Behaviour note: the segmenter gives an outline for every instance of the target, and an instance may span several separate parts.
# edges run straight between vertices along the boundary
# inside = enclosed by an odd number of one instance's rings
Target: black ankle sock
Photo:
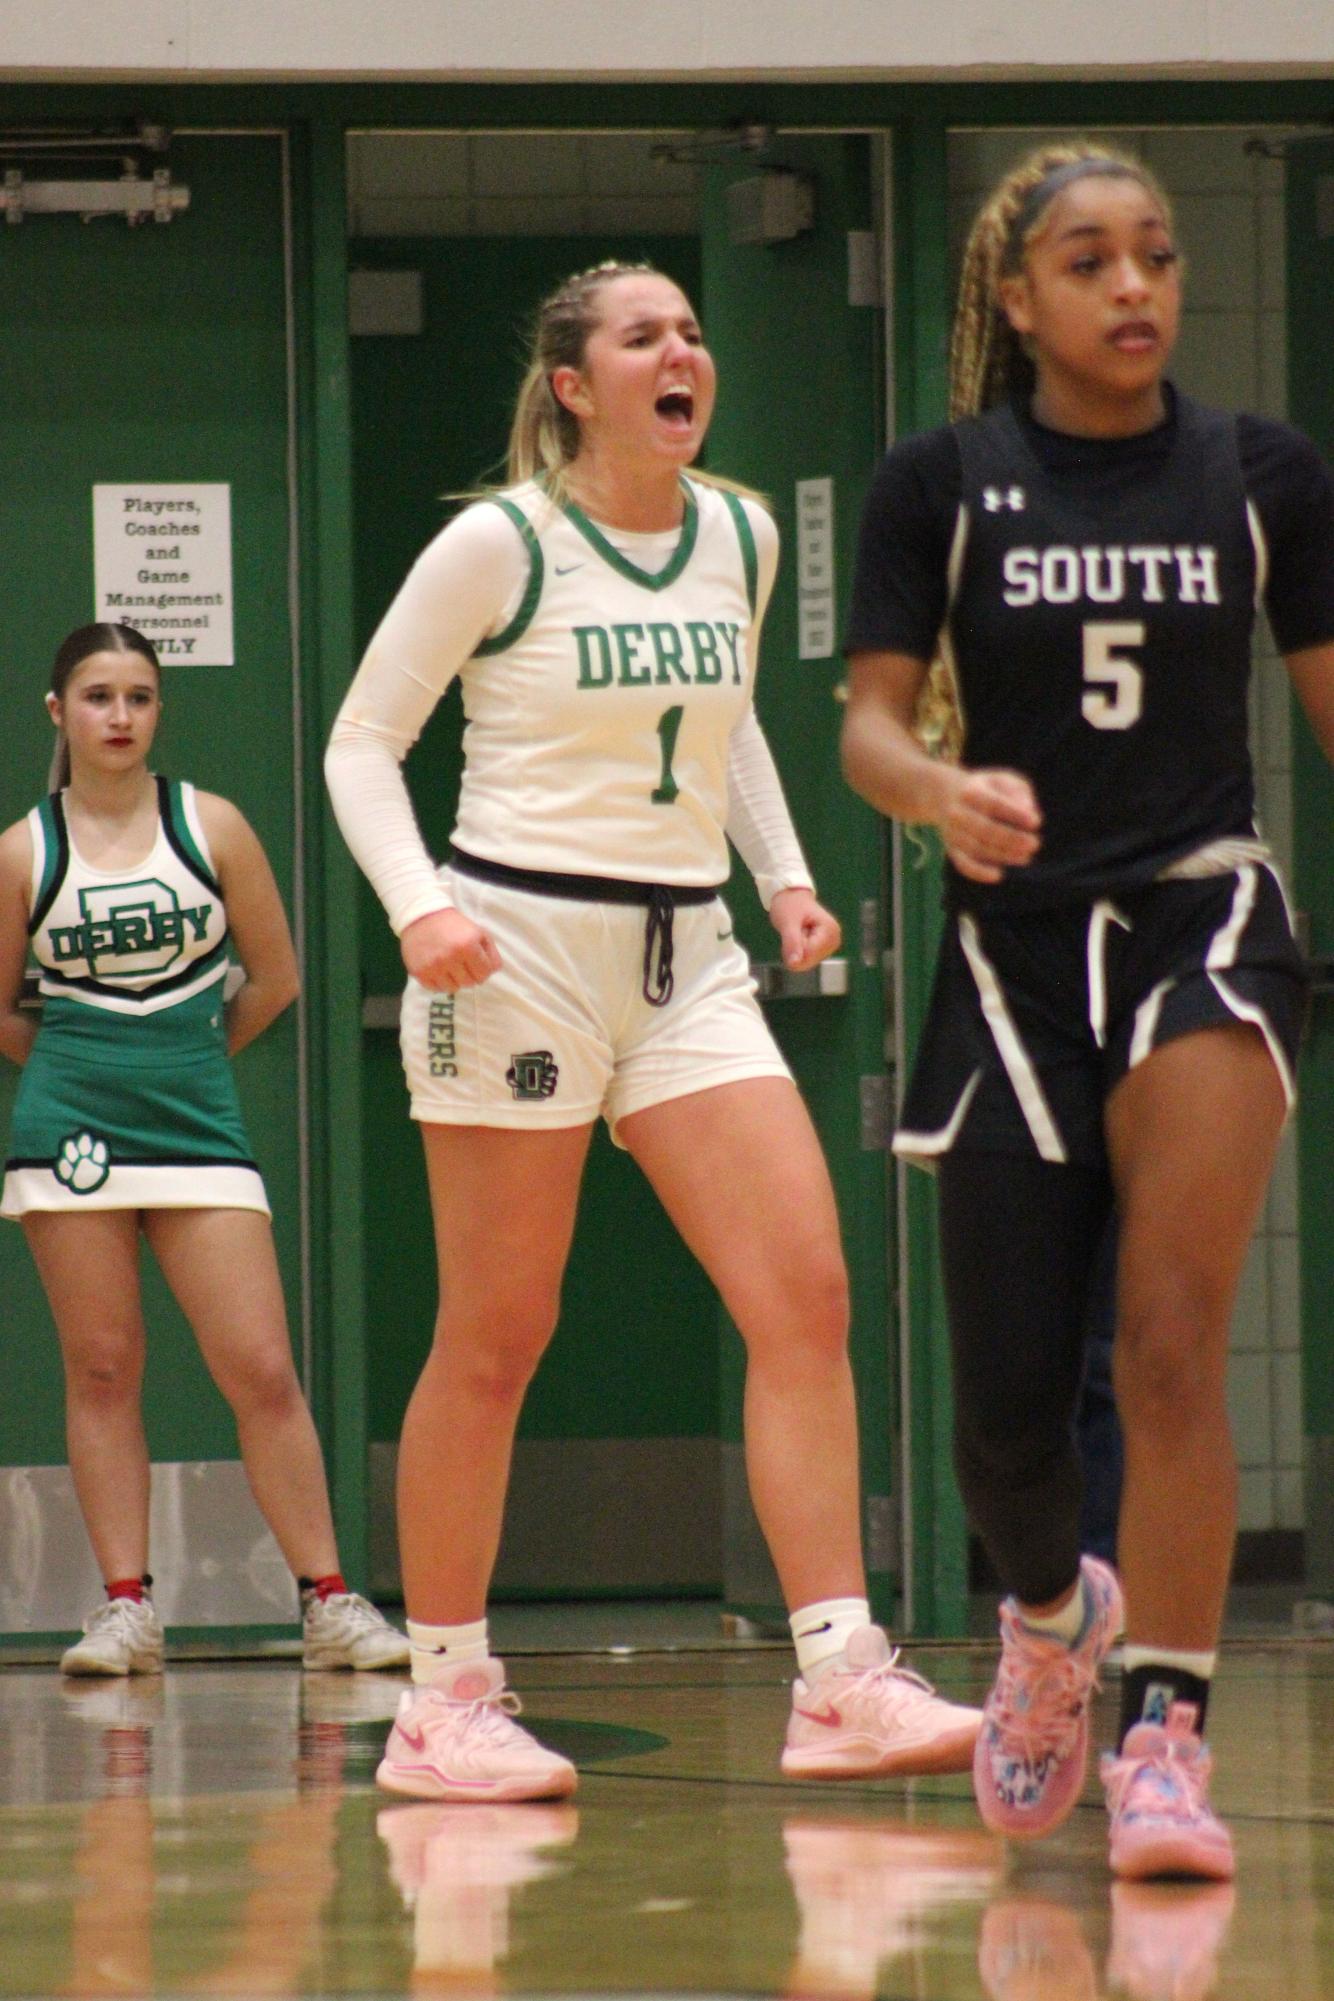
[[[1191,1705],[1196,1709],[1195,1731],[1202,1736],[1211,1682],[1177,1666],[1149,1663],[1123,1673],[1118,1744],[1122,1744],[1129,1730],[1142,1721],[1165,1725],[1172,1705],[1177,1702]]]

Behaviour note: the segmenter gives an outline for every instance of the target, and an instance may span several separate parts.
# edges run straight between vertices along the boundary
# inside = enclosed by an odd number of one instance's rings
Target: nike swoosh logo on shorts
[[[584,567],[584,563],[582,561],[565,565],[557,565],[553,566],[554,572],[557,576],[563,576]]]

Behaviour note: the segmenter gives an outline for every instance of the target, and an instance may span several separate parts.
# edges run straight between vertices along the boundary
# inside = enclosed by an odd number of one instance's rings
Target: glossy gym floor
[[[1047,1843],[1019,1853],[980,1829],[966,1779],[840,1786],[784,1784],[776,1771],[791,1672],[786,1647],[697,1641],[596,1651],[524,1650],[501,1634],[529,1724],[582,1768],[576,1800],[551,1805],[419,1805],[378,1796],[372,1776],[401,1683],[397,1676],[303,1675],[293,1659],[170,1662],[162,1679],[70,1683],[47,1664],[0,1668],[0,1996],[762,1995],[962,2001],[1088,2001],[1121,1994],[1153,2001],[1334,1997],[1334,1640],[1241,1641],[1230,1647],[1214,1698],[1215,1802],[1233,1823],[1241,1862],[1237,1887],[1112,1886],[1105,1868],[1104,1815],[1094,1778],[1071,1822]],[[995,1656],[990,1644],[922,1649],[916,1663],[953,1697],[981,1699]],[[1105,1744],[1113,1724],[1114,1675],[1099,1701],[1098,1736]]]

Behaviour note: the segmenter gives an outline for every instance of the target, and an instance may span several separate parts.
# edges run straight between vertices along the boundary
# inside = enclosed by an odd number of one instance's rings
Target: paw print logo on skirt
[[[88,1195],[100,1188],[109,1176],[111,1163],[109,1148],[106,1141],[85,1130],[67,1136],[61,1140],[54,1164],[55,1177],[71,1192],[78,1195]]]

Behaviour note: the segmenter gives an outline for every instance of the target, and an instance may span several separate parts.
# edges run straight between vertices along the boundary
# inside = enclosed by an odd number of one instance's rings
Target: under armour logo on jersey
[[[985,487],[983,494],[983,504],[988,512],[995,513],[1006,507],[1015,512],[1024,511],[1026,504],[1026,492],[1021,486],[1012,485],[1004,490],[994,486]]]

